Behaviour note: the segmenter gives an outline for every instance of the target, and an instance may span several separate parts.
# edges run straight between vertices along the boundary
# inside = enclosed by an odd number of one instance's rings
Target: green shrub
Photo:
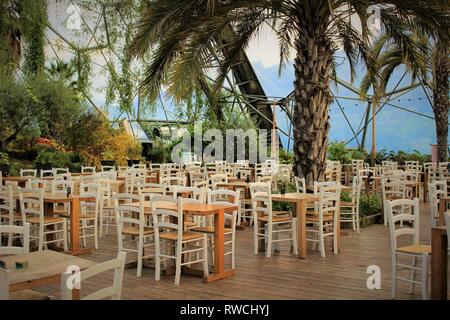
[[[360,199],[360,215],[363,216],[367,216],[381,213],[382,212],[382,208],[381,201],[378,195],[372,194],[361,194]]]
[[[9,165],[9,155],[6,153],[0,152],[0,165]]]
[[[45,164],[49,164],[53,167],[65,167],[69,165],[71,161],[70,160],[71,154],[67,152],[57,150],[53,150],[43,149],[44,150],[40,151],[35,161],[36,164],[44,165]]]

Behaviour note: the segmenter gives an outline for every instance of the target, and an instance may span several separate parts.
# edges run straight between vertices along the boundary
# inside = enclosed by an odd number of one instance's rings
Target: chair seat
[[[196,232],[209,233],[214,234],[215,232],[215,231],[214,227],[197,227],[192,229],[191,230],[191,231]],[[232,232],[232,229],[230,228],[224,228],[224,232],[227,233]]]
[[[272,219],[273,222],[288,222],[292,220],[292,218],[288,217],[277,217],[273,216]],[[268,216],[263,216],[265,217],[260,217],[259,216],[258,221],[266,222],[266,224],[269,220]]]
[[[184,227],[188,228],[197,226],[198,224],[199,223],[188,221],[184,221],[183,224],[184,222]]]
[[[431,246],[429,245],[419,244],[415,244],[417,245],[413,245],[405,246],[397,248],[397,252],[412,254],[422,254],[424,253],[431,254]]]
[[[287,214],[289,214],[290,216],[291,212],[289,211],[272,211],[272,214],[275,216]]]
[[[20,213],[14,213],[13,216],[13,221],[17,221],[22,219],[22,217]],[[3,219],[8,219],[9,221],[9,215],[10,214],[6,213],[0,216]]]
[[[139,227],[135,226],[136,227],[127,227],[122,229],[122,234],[129,235],[139,236]],[[154,233],[154,229],[151,227],[144,227],[144,231],[143,234],[146,235],[150,235]]]
[[[196,239],[200,239],[204,236],[203,235],[190,232],[183,232],[182,239],[182,241],[187,241]],[[167,232],[169,233],[164,233],[160,235],[160,238],[168,240],[176,241],[177,239],[178,233],[176,232]]]
[[[307,222],[319,222],[319,214],[307,214],[306,219]],[[323,221],[326,222],[333,221],[334,219],[333,215],[331,214],[325,214],[323,217]]]
[[[252,200],[250,199],[240,199],[240,203],[243,204],[252,204]]]
[[[60,223],[64,222],[64,219],[61,217],[52,217],[44,216],[43,220],[44,224],[49,224]],[[27,218],[27,222],[31,223],[32,224],[39,224],[40,222],[40,218],[38,217],[29,217],[31,218]]]
[[[342,207],[356,207],[356,204],[352,202],[342,201],[340,203],[341,208]]]

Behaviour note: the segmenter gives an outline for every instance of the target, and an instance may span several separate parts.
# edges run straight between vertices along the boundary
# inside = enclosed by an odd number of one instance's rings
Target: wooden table
[[[272,194],[272,201],[276,201],[292,203],[295,205],[295,212],[297,219],[298,244],[298,248],[299,258],[306,258],[307,253],[306,232],[306,204],[312,202],[319,200],[319,196],[317,195],[306,193],[288,193],[284,194]],[[338,249],[339,247],[339,241],[340,229],[339,214],[338,216],[337,233],[336,237],[337,239]]]
[[[95,198],[75,195],[72,195],[68,197],[62,194],[44,193],[43,201],[45,206],[44,213],[48,216],[54,216],[54,204],[63,203],[70,204],[70,230],[69,235],[70,241],[70,245],[68,253],[72,255],[77,255],[89,253],[92,251],[88,248],[80,248],[80,231],[79,226],[80,222],[79,218],[80,212],[80,201],[95,201]],[[18,193],[13,193],[14,198],[18,199]],[[36,196],[36,194],[27,194],[27,193],[23,196]]]
[[[215,262],[214,267],[214,273],[208,276],[203,278],[203,281],[207,283],[219,280],[233,275],[235,270],[233,269],[225,270],[225,257],[224,240],[225,242],[224,228],[225,220],[224,213],[238,210],[238,206],[232,205],[210,204],[187,203],[183,203],[183,210],[184,214],[188,215],[207,216],[214,215],[214,258]],[[170,210],[176,210],[176,205],[173,203],[160,203],[158,207],[159,208]],[[143,206],[147,208],[151,207],[150,202],[146,201]],[[138,206],[139,202],[131,204]]]
[[[3,177],[3,181],[5,181],[18,182],[18,186],[21,187],[25,187],[26,183],[29,179],[35,179],[32,177],[27,177],[13,176],[9,176],[7,177]]]
[[[441,227],[432,228],[431,237],[432,252],[431,257],[431,299],[436,300],[448,300],[447,285],[447,265],[448,243],[447,236],[448,238],[447,230],[445,226],[439,226]]]
[[[439,200],[438,204],[439,208],[439,224],[440,226],[444,226],[445,224],[445,217],[444,215],[447,207],[450,202],[450,197],[441,197]]]
[[[28,254],[14,255],[0,257],[0,259],[6,263],[6,267],[11,269],[8,274],[9,284],[3,284],[9,287],[9,292],[20,291],[20,290],[29,289],[50,284],[60,283],[62,273],[66,271],[68,267],[74,265],[83,270],[95,265],[95,263],[91,261],[65,254],[50,250],[45,250],[33,252]],[[28,262],[28,266],[26,269],[16,270],[14,266],[16,260],[25,258]],[[74,298],[79,298],[79,290],[73,290]]]

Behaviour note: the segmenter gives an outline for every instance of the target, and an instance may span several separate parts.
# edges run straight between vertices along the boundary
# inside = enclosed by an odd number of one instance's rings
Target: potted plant
[[[84,165],[85,161],[84,157],[78,152],[75,152],[71,154],[70,160],[71,162],[69,166],[70,172],[75,173],[80,173],[82,165]]]
[[[114,159],[114,153],[110,150],[106,150],[103,154],[103,160],[101,160],[101,165],[104,166],[114,166],[116,165],[116,161]]]
[[[128,158],[127,162],[130,167],[135,164],[139,164],[142,158],[142,145],[141,147],[140,143],[136,142],[136,143],[129,147],[127,151],[127,158]]]
[[[63,168],[67,167],[70,163],[70,154],[64,151],[57,150],[51,149],[42,149],[39,153],[35,160],[35,165],[38,170],[49,170],[53,168]]]
[[[0,152],[0,171],[1,171],[3,176],[8,176],[10,172],[10,168],[9,157],[7,153]]]

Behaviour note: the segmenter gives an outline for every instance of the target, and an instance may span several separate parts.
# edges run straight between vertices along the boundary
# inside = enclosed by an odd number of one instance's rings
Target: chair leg
[[[82,239],[83,247],[87,247],[86,236],[86,229],[85,229],[87,225],[86,219],[81,221],[82,229],[81,235]]]
[[[356,227],[357,228],[356,230],[359,235],[360,231],[360,227],[359,214],[359,208],[355,209]]]
[[[273,234],[272,225],[268,223],[267,225],[266,223],[267,229],[267,235],[266,240],[267,238],[267,244],[266,257],[269,258],[271,257],[272,251],[272,238]]]
[[[255,222],[254,227],[254,254],[257,255],[259,250],[258,241],[258,234],[259,230],[258,229],[259,227],[257,222]]]
[[[157,239],[157,242],[155,239],[155,281],[159,281],[160,279],[160,254],[161,254],[160,250],[160,246],[159,239]]]
[[[137,244],[138,248],[137,259],[137,277],[141,277],[142,273],[143,257],[143,238],[140,234],[139,237],[138,242]]]
[[[410,274],[410,279],[413,281],[415,281],[416,277],[416,271],[415,269],[411,269]],[[411,281],[410,286],[409,294],[413,294],[415,287],[415,283]],[[412,267],[416,267],[417,265],[417,261],[416,257],[413,257]]]
[[[424,300],[428,300],[428,254],[422,254],[422,259],[421,264],[422,262],[421,275],[421,283],[422,299]]]
[[[176,267],[175,278],[175,285],[179,285],[180,284],[181,270],[181,249],[182,245],[181,240],[180,238],[177,242],[181,242],[176,244],[176,262],[175,269]]]
[[[333,224],[333,252],[334,254],[338,254],[338,246],[337,241],[338,235],[337,228],[338,230],[337,226],[336,219],[335,222]]]
[[[394,299],[396,298],[396,294],[397,276],[397,268],[396,264],[397,256],[394,252],[394,254],[392,257],[392,277],[391,294],[391,298]]]
[[[98,225],[96,220],[94,220],[94,244],[96,251],[98,248]]]
[[[204,277],[210,276],[209,275],[208,256],[208,248],[207,244],[208,240],[206,236],[207,235],[205,235],[202,241],[203,241],[203,269]]]
[[[323,226],[319,225],[319,234],[318,232],[319,238],[319,248],[321,256],[323,259],[325,256],[325,246],[323,232]]]

